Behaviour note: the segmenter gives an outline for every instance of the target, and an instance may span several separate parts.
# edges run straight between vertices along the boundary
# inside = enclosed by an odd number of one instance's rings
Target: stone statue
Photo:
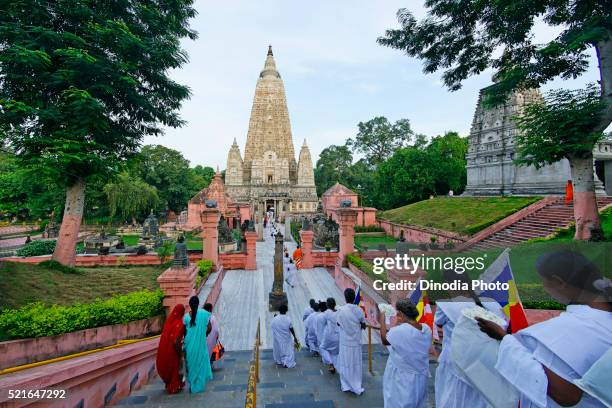
[[[303,217],[302,220],[302,230],[307,231],[313,230],[312,229],[312,224],[311,220],[307,217]]]
[[[352,201],[350,200],[341,200],[340,203],[340,207],[343,208],[348,208],[352,206]]]
[[[323,215],[317,215],[315,218],[315,222],[313,230],[314,232],[314,244],[321,248],[327,246],[335,247],[337,248],[339,244],[339,235],[338,231],[339,227],[337,223],[331,218],[331,216],[327,218]]]
[[[143,238],[148,238],[157,237],[159,234],[159,223],[152,210],[144,222],[141,236]]]
[[[251,232],[255,232],[255,222],[254,224],[253,220],[246,220],[248,226],[247,227],[247,231]]]
[[[205,203],[206,208],[217,208],[217,201],[215,200],[206,200]]]
[[[218,228],[219,235],[218,236],[218,242],[221,243],[230,243],[234,241],[233,237],[232,232],[227,223],[227,222],[223,216],[221,216],[219,221]]]
[[[172,267],[176,269],[187,268],[189,265],[189,261],[187,247],[186,243],[184,241],[184,236],[180,235],[177,240],[174,252],[174,256],[172,264]]]

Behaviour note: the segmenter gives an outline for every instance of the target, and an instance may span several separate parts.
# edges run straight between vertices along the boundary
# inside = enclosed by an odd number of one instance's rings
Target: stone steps
[[[382,380],[388,354],[385,346],[373,345],[373,376],[368,372],[367,353],[367,346],[363,346],[363,385],[366,391],[360,396],[341,392],[339,377],[329,373],[318,357],[313,357],[305,349],[296,354],[297,367],[287,369],[277,366],[272,359],[272,350],[262,350],[260,354],[260,381],[257,387],[257,406],[261,408],[383,408]],[[213,380],[207,384],[206,391],[200,394],[191,394],[186,390],[179,394],[171,395],[166,394],[162,381],[158,378],[117,403],[118,406],[134,406],[167,408],[203,406],[225,408],[244,407],[249,363],[253,353],[244,351],[228,351],[213,372]],[[433,359],[430,363],[431,377],[429,381],[429,407],[434,407],[434,377],[437,364]]]
[[[558,230],[567,228],[574,220],[573,205],[566,205],[562,198],[555,202],[516,222],[474,244],[472,248],[479,250],[488,250],[503,247],[510,247],[535,238],[544,238],[552,234]],[[599,209],[612,203],[612,197],[606,196],[599,196],[597,199]]]

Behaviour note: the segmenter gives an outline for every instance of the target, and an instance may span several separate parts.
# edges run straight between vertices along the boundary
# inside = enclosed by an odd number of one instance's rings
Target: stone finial
[[[270,44],[268,50],[267,55],[269,56],[273,56],[272,47]]]

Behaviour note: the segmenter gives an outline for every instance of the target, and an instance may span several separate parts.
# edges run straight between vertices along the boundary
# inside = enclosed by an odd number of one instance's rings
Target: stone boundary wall
[[[159,257],[155,254],[136,255],[134,254],[124,255],[118,254],[116,255],[77,255],[75,263],[75,267],[85,267],[99,265],[110,266],[122,264],[125,265],[161,265]],[[240,253],[235,253],[219,254],[219,258],[221,263],[225,269],[245,269],[247,261],[247,253],[242,252]],[[37,264],[51,259],[51,255],[27,257],[8,257],[0,259],[0,263],[3,261],[32,264]],[[202,253],[189,253],[190,262],[194,263],[202,259]],[[126,257],[120,262],[118,258],[122,256]]]
[[[146,383],[156,376],[155,361],[159,337],[118,347],[51,364],[41,366],[15,373],[0,376],[0,406],[20,407],[29,406],[41,406],[40,400],[17,399],[8,399],[8,390],[23,390],[52,389],[65,390],[66,399],[46,399],[42,405],[46,407],[100,407],[112,405]]]
[[[561,198],[558,196],[546,196],[546,197],[518,211],[490,226],[473,235],[470,239],[455,248],[455,251],[460,251],[465,250],[492,235],[517,222],[523,219],[541,209],[558,201]]]
[[[438,244],[443,244],[450,241],[456,244],[462,243],[468,240],[466,236],[456,233],[435,228],[420,226],[409,224],[402,224],[396,223],[382,219],[377,219],[377,224],[384,229],[386,234],[395,238],[399,238],[401,231],[404,231],[404,236],[407,241],[417,243],[431,243],[430,237],[435,235]]]
[[[338,251],[322,251],[312,250],[313,267],[333,267],[336,263],[338,255]]]
[[[215,274],[215,276],[211,275],[202,289],[204,290],[206,295],[206,299],[204,303],[211,303],[214,307],[220,295],[222,288],[222,283],[224,279],[226,273],[226,269],[222,266]],[[209,285],[209,280],[211,280]],[[214,282],[211,281],[214,279]]]
[[[116,344],[118,340],[139,338],[159,334],[163,327],[164,319],[163,315],[151,318],[135,321],[124,324],[111,325],[81,330],[60,335],[27,339],[23,339],[0,342],[0,354],[3,358],[0,362],[0,369],[42,361],[58,357],[85,351]]]
[[[247,259],[247,253],[219,253],[219,263],[226,269],[246,269]]]

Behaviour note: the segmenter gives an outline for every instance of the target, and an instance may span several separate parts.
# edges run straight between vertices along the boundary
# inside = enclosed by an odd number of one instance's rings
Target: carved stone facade
[[[483,94],[486,89],[481,90],[469,137],[469,144],[467,156],[467,180],[466,195],[554,194],[564,194],[567,180],[571,179],[569,163],[565,160],[537,169],[532,166],[518,166],[514,164],[515,154],[515,137],[518,131],[512,117],[520,113],[525,104],[543,99],[540,93],[536,88],[512,93],[505,104],[491,109],[486,109],[483,105]]]
[[[298,162],[296,163],[293,141],[283,82],[276,68],[272,51],[270,46],[262,72],[257,80],[243,161],[239,147],[235,139],[228,153],[225,181],[227,193],[237,201],[250,203],[254,213],[261,217],[266,210],[274,208],[280,218],[289,213],[310,213],[316,211],[318,202],[314,180],[314,173],[310,153],[305,141],[301,149]]]

